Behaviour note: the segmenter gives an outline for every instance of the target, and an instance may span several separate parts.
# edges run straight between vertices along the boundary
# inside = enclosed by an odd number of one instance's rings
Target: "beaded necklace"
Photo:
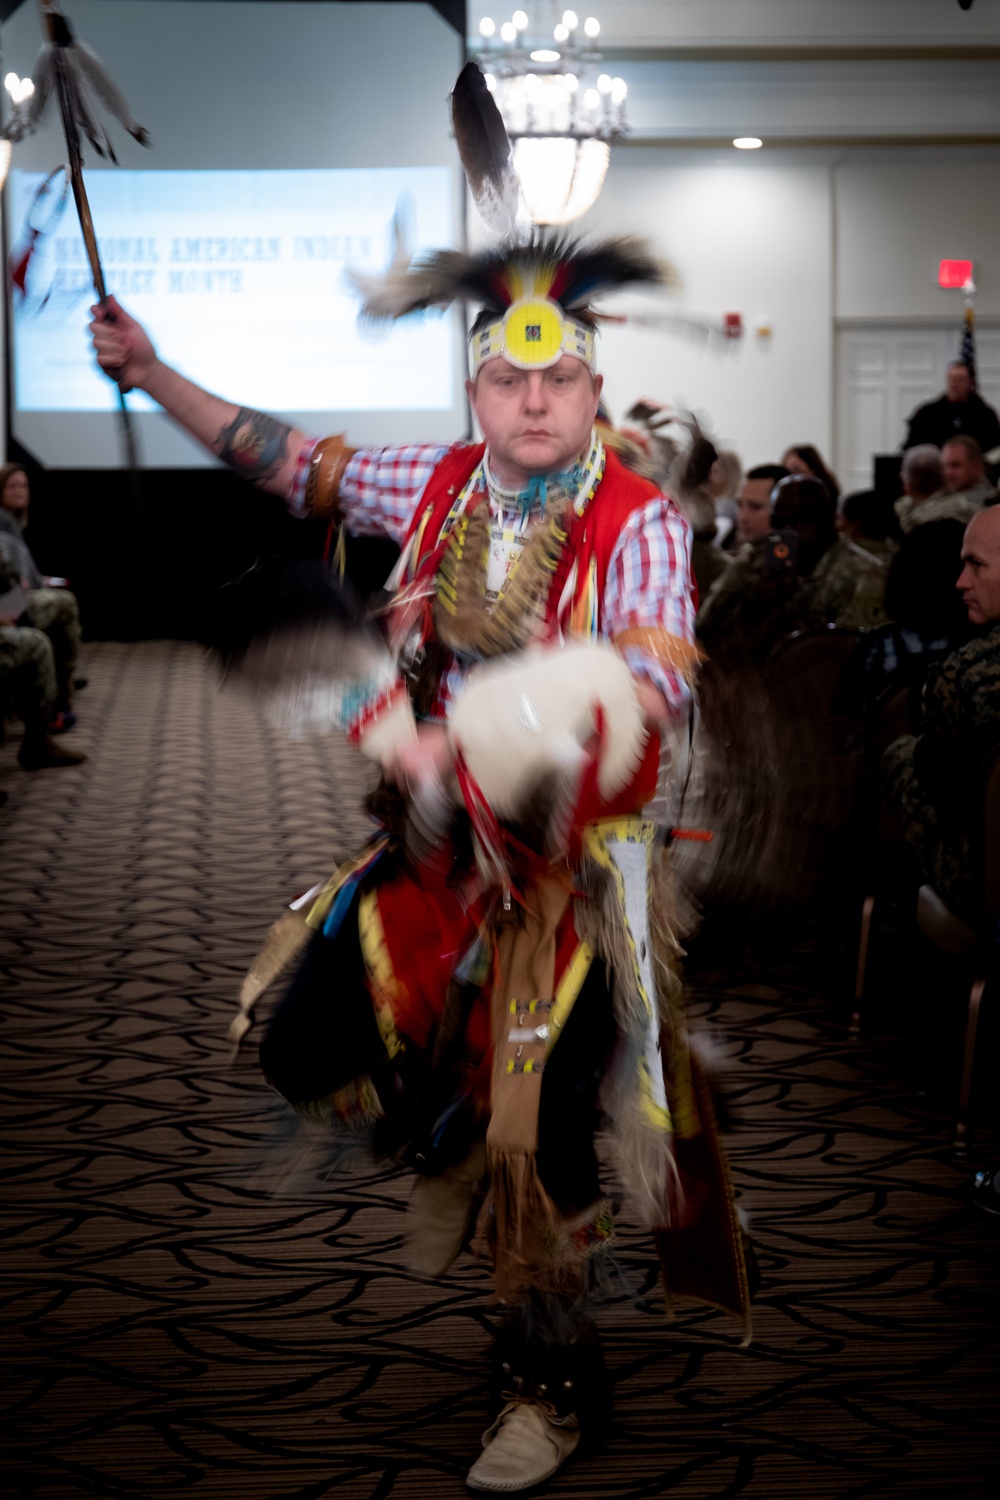
[[[533,476],[524,492],[506,491],[496,483],[485,460],[476,468],[454,506],[454,524],[436,577],[435,626],[438,640],[460,656],[486,658],[525,648],[533,637],[575,516],[583,515],[604,475],[605,453],[600,439],[594,432],[586,459],[557,475]],[[505,574],[494,595],[488,581],[494,515],[499,522],[501,547],[510,549]],[[520,512],[518,535],[504,535],[503,516]],[[533,509],[541,507],[541,520],[520,540]]]

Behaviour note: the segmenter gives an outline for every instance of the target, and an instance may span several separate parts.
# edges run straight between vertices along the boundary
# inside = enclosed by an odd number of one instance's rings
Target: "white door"
[[[874,455],[898,452],[905,434],[907,419],[915,407],[938,396],[944,391],[946,365],[960,354],[961,312],[947,325],[854,324],[838,328],[836,336],[835,429],[834,467],[844,492],[870,488],[874,477]],[[1000,327],[979,325],[975,334],[979,394],[993,406],[1000,406]]]

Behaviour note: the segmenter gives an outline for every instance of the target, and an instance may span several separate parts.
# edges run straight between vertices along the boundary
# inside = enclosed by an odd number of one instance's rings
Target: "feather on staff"
[[[38,128],[53,90],[56,94],[67,147],[69,174],[96,295],[102,306],[107,304],[107,291],[83,176],[81,137],[85,137],[101,156],[117,162],[109,135],[99,119],[96,100],[142,145],[149,146],[148,132],[135,119],[124,97],[95,53],[77,38],[55,0],[40,0],[42,23],[49,36],[35,61],[35,90],[27,116],[8,127],[9,138],[18,139]],[[124,395],[119,388],[121,424],[128,468],[137,470],[135,439]]]

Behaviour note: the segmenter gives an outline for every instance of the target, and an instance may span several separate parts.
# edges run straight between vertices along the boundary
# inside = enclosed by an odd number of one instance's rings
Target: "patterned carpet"
[[[218,693],[214,671],[192,643],[91,644],[77,742],[91,757],[79,770],[26,774],[16,769],[16,728],[1,751],[2,965],[4,1493],[12,1497],[159,1497],[382,1500],[458,1497],[485,1421],[488,1276],[466,1257],[442,1285],[419,1281],[402,1267],[405,1179],[353,1159],[331,1168],[317,1146],[290,1178],[287,1120],[258,1077],[251,1048],[230,1068],[226,1032],[241,974],[280,904],[325,874],[361,832],[359,767],[329,745],[283,742],[235,692]],[[617,1424],[604,1454],[569,1465],[551,1485],[559,1497],[820,1497],[997,1495],[995,1387],[1000,1362],[999,1225],[968,1207],[969,1170],[950,1161],[950,1097],[918,1094],[877,1014],[861,1043],[848,1041],[843,1010],[815,993],[806,956],[795,952],[761,963],[694,972],[692,1009],[727,1059],[737,1128],[731,1158],[764,1273],[750,1349],[723,1316],[690,1308],[665,1327],[648,1244],[623,1229],[619,1245],[620,1281],[599,1313],[615,1385]]]

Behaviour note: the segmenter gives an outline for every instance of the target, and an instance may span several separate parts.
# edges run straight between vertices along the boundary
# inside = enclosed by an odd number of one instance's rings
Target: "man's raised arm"
[[[138,387],[156,401],[170,416],[237,473],[270,493],[286,495],[295,474],[296,462],[306,435],[288,424],[266,414],[230,403],[201,389],[172,368],[162,363],[142,325],[127,314],[112,296],[105,308],[93,307],[92,335],[98,363],[125,391]]]

